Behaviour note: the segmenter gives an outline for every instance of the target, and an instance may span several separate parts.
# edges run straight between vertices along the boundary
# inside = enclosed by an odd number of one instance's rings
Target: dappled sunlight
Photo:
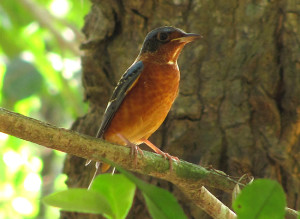
[[[29,51],[25,51],[21,53],[20,56],[23,60],[30,62],[33,62],[35,58],[33,54]]]
[[[83,115],[88,106],[82,102],[83,96],[80,73],[81,67],[78,53],[81,38],[80,31],[84,22],[84,17],[90,9],[91,3],[69,0],[61,0],[39,1],[28,0],[19,2],[8,1],[4,4],[0,4],[1,16],[3,23],[1,32],[0,49],[0,106],[15,112],[62,127],[69,128],[76,117]],[[59,213],[58,209],[41,205],[41,194],[49,193],[55,189],[61,190],[66,188],[65,181],[67,177],[61,173],[65,153],[48,151],[40,146],[0,133],[0,152],[1,156],[0,163],[1,168],[0,187],[0,218],[59,218]],[[15,10],[19,13],[9,13]],[[41,212],[40,206],[44,208]]]
[[[3,160],[10,172],[16,172],[20,167],[22,165],[26,162],[25,161],[20,154],[12,150],[9,150],[3,154]]]
[[[67,28],[62,32],[62,36],[64,37],[65,40],[72,42],[71,41],[75,40],[75,35],[73,31],[69,28]]]
[[[80,71],[81,67],[79,58],[73,59],[63,58],[57,54],[55,53],[48,53],[47,56],[53,67],[56,71],[62,71],[62,74],[65,79],[71,79],[73,78],[75,73],[79,71]]]
[[[67,14],[70,8],[70,4],[69,1],[65,0],[56,0],[52,1],[50,5],[50,9],[51,13],[52,13],[57,16],[60,17],[62,17]]]
[[[7,140],[9,136],[7,134],[0,132],[0,141],[6,141]]]
[[[76,117],[84,114],[88,106],[82,102],[83,96],[80,73],[80,58],[78,54],[80,43],[80,34],[84,21],[84,17],[90,9],[91,3],[71,0],[60,0],[40,1],[28,0],[19,2],[8,1],[4,4],[0,3],[1,17],[3,21],[0,40],[0,106],[15,112],[62,127],[69,128]],[[61,173],[65,153],[48,151],[38,145],[29,143],[0,132],[0,154],[2,154],[0,161],[1,170],[0,187],[0,218],[58,218],[59,214],[58,209],[47,207],[40,212],[42,194],[58,189],[66,188],[65,182],[66,176]],[[10,13],[14,11],[19,13]],[[43,183],[42,179],[46,179]]]
[[[15,211],[16,211],[21,214],[25,215],[29,215],[33,213],[34,209],[33,205],[32,204],[29,200],[23,197],[16,197],[16,198],[12,200],[12,205]]]
[[[7,183],[6,183],[2,186],[4,187],[0,189],[0,193],[3,201],[4,200],[11,199],[15,194],[15,192],[11,184]]]
[[[59,54],[53,53],[48,53],[47,56],[48,60],[50,61],[53,68],[57,71],[61,71],[63,68],[63,64],[61,56],[57,55]]]
[[[41,184],[41,179],[39,175],[35,173],[29,173],[26,177],[24,181],[24,187],[27,191],[34,192],[38,192],[40,190]]]

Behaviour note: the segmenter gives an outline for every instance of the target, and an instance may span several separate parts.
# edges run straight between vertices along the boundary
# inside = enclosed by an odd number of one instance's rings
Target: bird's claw
[[[128,145],[131,149],[131,156],[134,156],[134,165],[136,169],[137,166],[137,155],[140,154],[143,156],[144,156],[143,151],[136,145],[130,142],[129,146],[127,143],[127,147]]]
[[[177,161],[179,161],[179,158],[174,156],[172,156],[169,154],[161,151],[160,155],[161,154],[164,158],[165,160],[168,159],[169,161],[170,171],[173,171],[173,165],[172,160]]]
[[[144,154],[142,150],[135,144],[131,142],[126,138],[123,135],[119,134],[117,135],[127,144],[125,145],[131,148],[131,156],[134,156],[134,165],[136,169],[137,165],[137,157],[138,153],[142,155],[143,157],[144,155]]]
[[[163,152],[162,155],[164,158],[165,160],[166,158],[171,159],[175,161],[179,161],[179,158],[171,155],[167,153]]]

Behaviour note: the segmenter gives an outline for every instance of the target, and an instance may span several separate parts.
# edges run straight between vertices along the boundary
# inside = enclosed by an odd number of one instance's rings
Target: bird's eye
[[[169,39],[169,35],[167,33],[163,32],[159,32],[157,35],[157,39],[160,41],[165,42]]]

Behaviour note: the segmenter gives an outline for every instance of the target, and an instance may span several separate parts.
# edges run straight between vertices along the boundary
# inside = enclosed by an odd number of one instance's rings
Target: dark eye
[[[157,39],[160,41],[165,42],[169,39],[169,35],[167,33],[163,32],[159,32],[157,35]]]

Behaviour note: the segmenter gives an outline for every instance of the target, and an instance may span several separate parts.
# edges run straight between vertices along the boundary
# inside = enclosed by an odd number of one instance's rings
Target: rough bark
[[[269,178],[278,180],[282,185],[287,195],[288,207],[296,209],[300,207],[300,83],[300,52],[299,5],[292,0],[254,1],[201,1],[191,0],[157,1],[153,0],[145,1],[106,1],[94,0],[92,9],[86,18],[83,31],[87,38],[81,47],[85,54],[82,58],[83,84],[85,91],[85,100],[90,103],[90,110],[83,118],[79,118],[73,125],[73,129],[86,134],[94,136],[100,123],[102,115],[112,91],[120,76],[134,60],[147,32],[158,26],[169,25],[175,26],[189,32],[201,33],[205,38],[186,47],[179,59],[179,67],[181,71],[180,93],[167,119],[162,126],[151,138],[152,142],[167,152],[196,164],[210,165],[236,177],[248,172],[256,178]],[[70,156],[66,159],[65,170],[69,177],[68,186],[75,186],[86,187],[90,179],[92,167],[84,167],[84,160]],[[169,183],[148,177],[142,177],[152,183],[168,189],[177,196],[189,218],[205,218],[204,213],[189,202],[175,186]],[[149,218],[147,211],[144,207],[142,196],[138,193],[129,218]],[[230,197],[218,191],[212,191],[230,207]],[[62,218],[73,218],[71,213],[63,213]]]

